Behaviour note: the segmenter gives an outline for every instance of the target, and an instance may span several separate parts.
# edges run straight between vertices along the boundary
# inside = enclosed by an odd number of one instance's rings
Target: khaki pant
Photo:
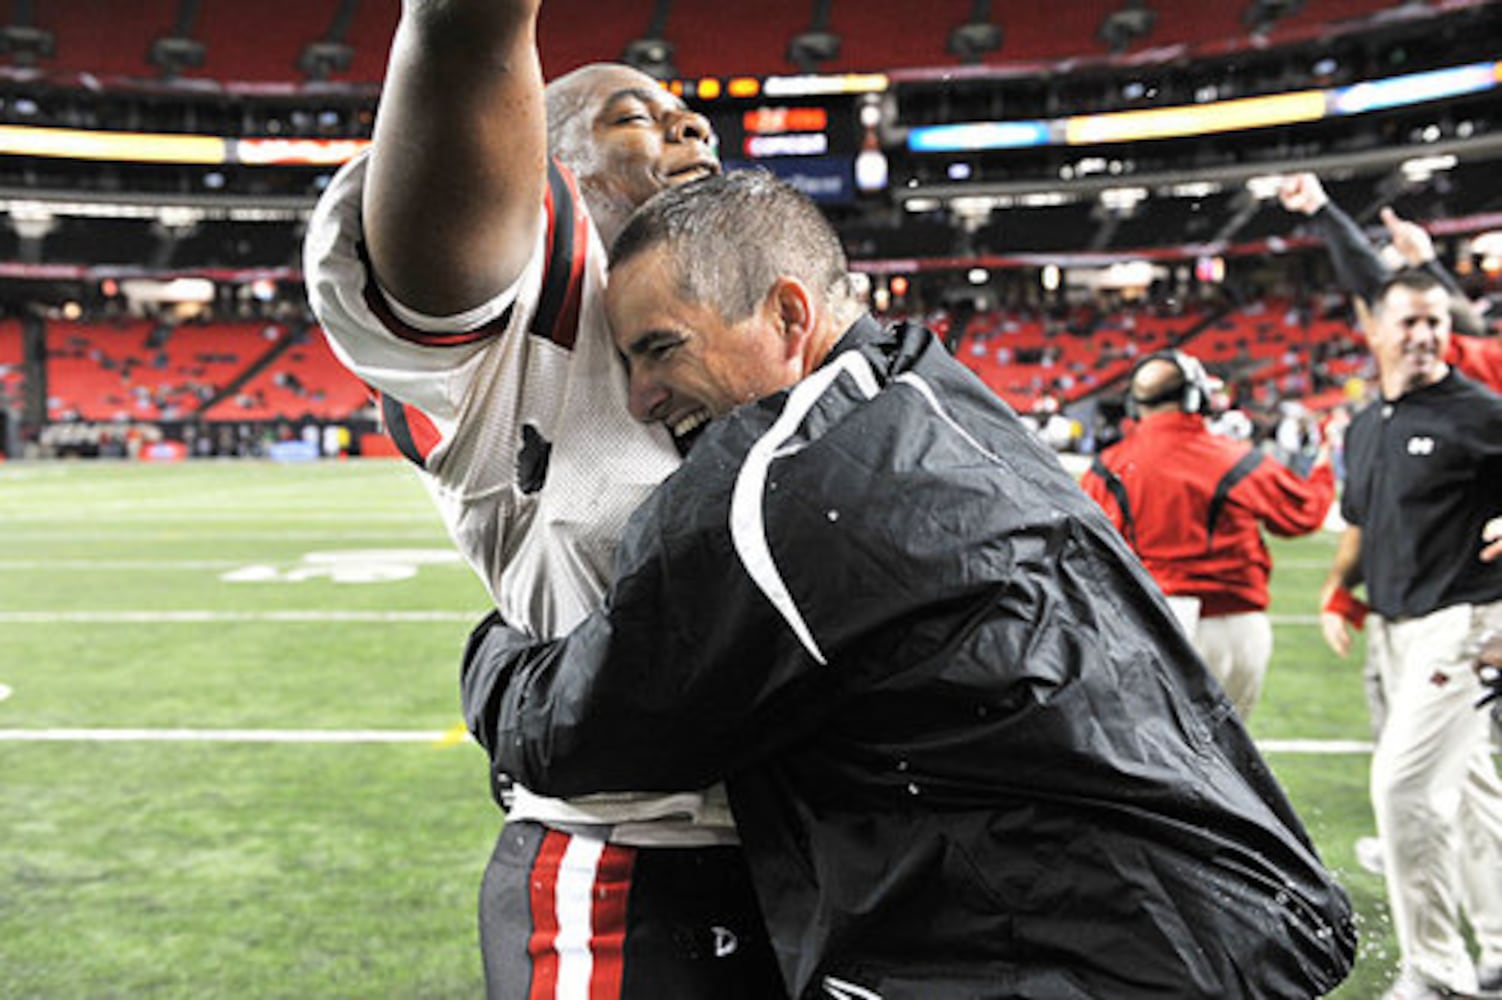
[[[1387,621],[1373,615],[1369,620],[1368,650],[1378,666],[1387,712],[1372,764],[1371,797],[1382,842],[1389,903],[1404,962],[1432,981],[1460,992],[1476,991],[1475,972],[1462,935],[1459,914],[1464,908],[1487,964],[1502,962],[1502,784],[1490,752],[1489,719],[1473,706],[1481,692],[1472,668],[1481,633],[1502,619],[1502,602],[1482,606],[1458,605],[1417,618]]]
[[[1260,695],[1273,649],[1273,633],[1269,617],[1265,612],[1250,612],[1211,617],[1200,616],[1200,602],[1197,598],[1169,597],[1168,602],[1192,643],[1214,677],[1219,681],[1243,722],[1248,719]]]

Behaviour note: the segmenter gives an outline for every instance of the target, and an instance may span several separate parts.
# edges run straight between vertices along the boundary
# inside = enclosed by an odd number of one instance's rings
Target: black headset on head
[[[1181,351],[1172,350],[1152,354],[1138,362],[1133,368],[1129,377],[1126,404],[1128,415],[1134,418],[1139,417],[1141,406],[1153,406],[1177,400],[1180,409],[1187,413],[1203,413],[1208,409],[1212,390],[1208,374],[1198,359]],[[1138,397],[1132,389],[1136,376],[1143,366],[1152,361],[1167,361],[1175,365],[1181,376],[1181,382],[1152,397]]]

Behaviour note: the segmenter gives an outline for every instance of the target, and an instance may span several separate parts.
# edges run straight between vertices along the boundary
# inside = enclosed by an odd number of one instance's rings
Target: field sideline
[[[397,461],[288,466],[243,462],[165,466],[110,464],[0,465],[0,765],[0,997],[478,997],[483,992],[474,940],[473,895],[501,818],[488,799],[483,756],[457,727],[457,657],[469,628],[487,608],[485,592],[452,551],[424,490]],[[1380,995],[1396,960],[1380,879],[1354,865],[1352,842],[1372,830],[1365,785],[1370,747],[1357,658],[1341,663],[1323,649],[1312,612],[1334,539],[1324,536],[1277,545],[1274,603],[1277,649],[1267,689],[1251,728],[1331,866],[1338,871],[1362,913],[1363,946],[1357,972],[1335,997],[1365,1000]]]

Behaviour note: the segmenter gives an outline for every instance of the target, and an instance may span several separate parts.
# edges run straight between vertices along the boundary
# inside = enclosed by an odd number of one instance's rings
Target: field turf
[[[483,991],[472,915],[478,881],[501,818],[488,799],[483,754],[458,733],[457,662],[467,631],[488,606],[483,588],[453,554],[430,500],[402,463],[368,461],[311,465],[215,462],[172,466],[61,463],[0,465],[0,980],[3,998],[427,998],[479,997]],[[1333,536],[1323,535],[1275,546],[1276,654],[1252,731],[1259,740],[1362,741],[1369,739],[1357,654],[1343,663],[1324,650],[1314,623],[1316,593],[1333,550]],[[1355,865],[1352,842],[1373,830],[1366,790],[1368,753],[1340,746],[1269,752],[1267,758],[1359,907],[1363,940],[1357,971],[1336,998],[1375,998],[1393,975],[1396,956],[1380,879]]]

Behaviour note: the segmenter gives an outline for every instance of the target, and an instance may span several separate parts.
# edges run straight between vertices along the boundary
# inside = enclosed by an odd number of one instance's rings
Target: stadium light
[[[673,63],[674,49],[672,43],[660,38],[650,37],[635,39],[628,44],[621,57],[621,61],[658,80],[668,80],[678,75]]]
[[[1436,173],[1453,169],[1458,163],[1457,157],[1452,154],[1418,157],[1404,161],[1399,168],[1404,177],[1414,183],[1422,183],[1427,181]]]
[[[1246,188],[1253,198],[1263,201],[1277,197],[1284,179],[1281,175],[1262,175],[1248,178],[1245,183]]]

